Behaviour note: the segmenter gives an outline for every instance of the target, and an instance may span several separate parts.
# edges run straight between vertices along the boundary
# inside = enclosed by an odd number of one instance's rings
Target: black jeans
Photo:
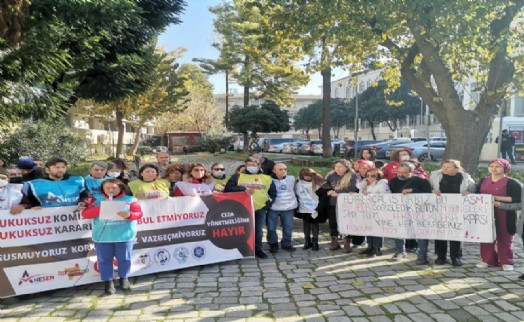
[[[513,155],[513,147],[508,147],[510,148],[501,148],[501,152],[502,158],[506,159],[509,158],[509,160],[513,165],[515,162]]]
[[[336,216],[336,206],[333,206],[329,205],[327,209],[329,223],[330,235],[332,237],[337,237],[339,236],[338,227]]]
[[[450,258],[452,259],[461,258],[462,256],[462,243],[458,241],[449,241],[450,247]],[[439,258],[445,259],[447,255],[447,245],[448,241],[442,240],[435,240],[435,251],[437,255],[438,259]]]

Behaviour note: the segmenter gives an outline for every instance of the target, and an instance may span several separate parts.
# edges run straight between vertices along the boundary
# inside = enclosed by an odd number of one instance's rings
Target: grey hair
[[[413,163],[409,162],[403,162],[398,166],[404,168],[408,168],[410,172],[413,172],[415,169],[415,165]]]
[[[95,165],[98,166],[102,167],[102,168],[106,169],[108,168],[108,164],[106,162],[102,161],[95,161],[91,162],[89,167],[90,169],[94,167]]]

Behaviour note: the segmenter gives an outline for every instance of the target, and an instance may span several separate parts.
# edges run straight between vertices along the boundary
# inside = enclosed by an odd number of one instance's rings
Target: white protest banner
[[[388,237],[404,239],[432,239],[477,242],[493,242],[495,238],[493,207],[491,195],[470,194],[466,196],[458,194],[443,194],[439,196],[432,194],[376,194],[372,195],[352,194],[340,194],[337,200],[337,216],[338,228],[341,234]]]
[[[243,192],[199,197],[179,197],[160,200],[144,200],[140,201],[144,216],[138,223],[138,233],[132,256],[132,276],[136,276],[250,257],[254,257],[254,210],[251,197]],[[13,217],[8,211],[0,211],[0,286],[0,298],[92,283],[100,281],[98,266],[94,245],[91,239],[91,220],[82,219],[75,207],[58,207],[39,210],[27,210]],[[115,279],[118,274],[115,266]]]

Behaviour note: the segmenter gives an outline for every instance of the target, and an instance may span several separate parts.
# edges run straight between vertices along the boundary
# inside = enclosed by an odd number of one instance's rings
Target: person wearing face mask
[[[475,185],[474,181],[469,174],[464,171],[459,160],[448,159],[441,162],[441,169],[432,172],[429,180],[434,194],[439,195],[442,193],[449,193],[466,195],[469,192],[475,192]],[[459,241],[449,241],[451,262],[453,266],[462,266],[462,243]],[[447,248],[448,240],[435,240],[435,251],[437,255],[435,262],[436,265],[442,265],[446,264]],[[425,248],[427,251],[427,240],[419,242],[420,249]]]
[[[405,162],[411,159],[411,151],[407,150],[397,150],[399,151],[394,151],[391,156],[391,162],[387,164],[383,171],[384,175],[384,176],[388,181],[389,183],[392,179],[396,178],[396,174],[400,163]]]
[[[413,174],[415,167],[411,162],[401,162],[397,168],[396,177],[389,181],[389,186],[392,193],[400,193],[404,194],[419,193],[431,193],[431,187],[428,180],[422,178],[414,175]],[[395,253],[391,260],[394,261],[399,261],[407,256],[405,242],[403,239],[395,239]],[[416,264],[421,265],[427,264],[427,243],[425,249],[421,246],[419,250],[418,258]]]
[[[185,180],[176,182],[174,188],[174,197],[185,196],[194,196],[211,195],[214,190],[214,186],[211,174],[207,170],[205,166],[201,163],[195,163],[190,166]]]
[[[276,187],[271,177],[262,173],[260,169],[260,163],[258,159],[254,158],[249,158],[245,161],[246,169],[243,173],[233,175],[226,184],[224,192],[236,192],[245,191],[247,194],[252,195],[255,212],[255,256],[258,258],[264,259],[268,257],[262,248],[263,232],[263,227],[266,221],[266,215],[267,211],[271,206],[276,197]]]
[[[101,194],[101,185],[103,181],[110,177],[106,175],[108,166],[106,162],[100,161],[92,161],[89,167],[89,175],[84,178],[86,188],[90,195],[96,199],[100,199],[102,195]]]
[[[10,183],[13,184],[21,184],[23,183],[22,174],[21,170],[18,168],[14,166],[7,166],[6,169],[10,176]]]
[[[226,176],[225,172],[225,168],[223,164],[219,163],[214,163],[211,168],[214,186],[215,191],[222,192],[224,191],[225,187],[226,184],[229,179],[230,178]]]
[[[301,248],[305,250],[310,248],[314,251],[319,251],[319,246],[318,242],[319,234],[319,223],[325,223],[327,220],[327,207],[329,203],[329,198],[326,193],[331,189],[322,176],[318,174],[315,170],[308,168],[302,168],[299,173],[299,179],[294,187],[298,202],[298,210],[295,216],[303,220],[303,229],[305,241],[304,246]]]

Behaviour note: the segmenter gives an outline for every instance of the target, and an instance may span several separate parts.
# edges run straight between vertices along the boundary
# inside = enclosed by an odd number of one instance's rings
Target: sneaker
[[[477,263],[476,266],[478,268],[486,268],[490,266],[486,263],[481,261],[482,262]]]
[[[291,246],[288,246],[282,247],[282,249],[287,251],[292,252],[296,251],[296,248],[295,247],[290,245]]]
[[[129,291],[131,288],[128,278],[121,278],[120,281],[120,285],[119,285],[121,290],[125,291]]]
[[[509,265],[505,264],[506,265],[502,265],[503,272],[504,271],[513,271],[514,269],[513,265]]]
[[[255,256],[258,258],[263,259],[267,259],[268,257],[268,255],[261,250],[256,250],[255,252]]]
[[[405,253],[395,253],[390,260],[393,261],[399,261],[407,256],[407,254]]]
[[[406,252],[409,253],[416,253],[418,252],[418,248],[416,247],[406,247]]]
[[[382,254],[381,250],[378,248],[372,248],[372,251],[369,253],[365,255],[368,257],[372,257],[381,256]]]

